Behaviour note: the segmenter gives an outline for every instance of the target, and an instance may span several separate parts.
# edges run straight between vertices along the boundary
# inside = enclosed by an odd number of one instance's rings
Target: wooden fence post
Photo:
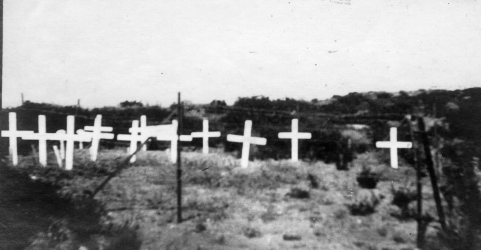
[[[178,96],[178,105],[177,109],[178,119],[177,140],[178,145],[177,148],[177,222],[180,223],[182,222],[182,182],[181,177],[182,179],[181,158],[181,152],[182,148],[181,144],[180,137],[182,134],[182,122],[183,124],[182,117],[181,97],[181,93],[179,91]]]
[[[417,246],[419,249],[423,249],[424,243],[424,231],[423,227],[422,206],[422,183],[421,170],[421,166],[418,161],[418,151],[417,144],[415,138],[411,120],[411,115],[407,117],[409,128],[410,134],[410,138],[412,142],[413,158],[414,164],[416,168],[417,190],[417,237],[416,242],[417,240]]]
[[[429,141],[427,134],[425,130],[425,125],[423,117],[418,117],[418,125],[420,132],[421,138],[424,145],[424,149],[426,158],[427,169],[429,174],[433,190],[433,193],[437,209],[439,219],[443,230],[446,230],[445,216],[444,213],[438,185],[432,157],[430,148]]]

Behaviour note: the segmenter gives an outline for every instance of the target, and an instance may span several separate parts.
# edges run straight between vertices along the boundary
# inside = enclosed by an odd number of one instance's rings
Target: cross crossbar
[[[245,123],[244,134],[243,136],[228,134],[227,137],[227,141],[243,143],[242,154],[241,162],[241,166],[245,168],[248,166],[248,160],[249,156],[250,144],[265,145],[266,145],[267,140],[266,138],[256,137],[251,137],[252,124],[252,120],[246,120]]]
[[[391,166],[392,168],[397,169],[398,167],[398,160],[397,149],[400,148],[411,148],[413,143],[409,142],[403,142],[397,141],[397,128],[392,127],[391,129],[390,127],[390,141],[384,141],[376,142],[376,147],[379,148],[390,148]]]
[[[139,134],[140,130],[139,126],[139,122],[138,120],[134,120],[133,122],[132,120],[132,126],[129,130],[130,134],[118,134],[117,136],[117,140],[122,141],[130,141],[129,153],[132,154],[134,153],[137,147],[137,143],[143,141],[140,139],[142,139],[140,135]],[[132,163],[136,161],[136,155],[133,155],[130,160],[131,164]]]
[[[104,132],[109,132],[113,131],[113,127],[105,127],[101,126],[102,115],[97,115],[94,122],[94,126],[85,126],[84,129],[86,131],[93,131],[91,132],[85,132],[84,135],[88,135],[91,137],[92,143],[92,144],[89,150],[91,158],[92,161],[96,161],[98,153],[99,143],[101,139],[114,139],[114,134],[110,133],[101,133]]]
[[[311,139],[312,136],[311,133],[299,133],[298,130],[298,119],[292,119],[292,132],[280,132],[277,136],[281,139],[291,139],[291,159],[294,161],[298,161],[298,140],[301,139]]]
[[[203,131],[201,132],[192,132],[191,135],[192,137],[197,138],[203,138],[203,154],[208,154],[209,147],[208,143],[209,137],[220,137],[221,133],[219,131],[215,131],[209,132],[209,124],[208,120],[204,119],[203,122]]]
[[[14,112],[10,112],[9,115],[9,130],[5,131],[1,131],[1,137],[9,137],[9,153],[12,160],[12,164],[13,166],[17,166],[18,162],[17,139],[17,138],[21,137],[27,134],[33,133],[33,131],[18,131],[17,128],[17,124],[16,113]]]

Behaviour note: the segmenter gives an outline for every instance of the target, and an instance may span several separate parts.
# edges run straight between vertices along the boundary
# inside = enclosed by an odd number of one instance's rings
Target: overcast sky
[[[408,0],[166,0],[4,0],[3,106],[15,106],[21,104],[20,93],[24,93],[26,100],[74,106],[79,98],[83,107],[116,105],[123,100],[135,100],[151,104],[169,105],[176,100],[178,91],[182,92],[183,98],[198,103],[207,103],[216,98],[232,103],[240,96],[264,95],[274,98],[326,99],[335,94],[346,94],[350,92],[415,90],[420,89],[454,89],[481,86],[481,1]]]

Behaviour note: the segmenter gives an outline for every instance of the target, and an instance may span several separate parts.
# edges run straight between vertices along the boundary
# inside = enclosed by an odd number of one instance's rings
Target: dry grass
[[[391,183],[401,184],[405,180],[414,177],[409,169],[402,167],[397,172],[380,163],[372,153],[360,155],[350,171],[337,171],[335,166],[319,162],[313,163],[284,161],[253,161],[247,169],[240,168],[239,159],[219,153],[204,155],[194,152],[182,153],[183,175],[183,223],[176,224],[176,166],[170,163],[167,153],[159,151],[147,151],[139,154],[135,163],[112,180],[96,198],[106,207],[109,219],[119,225],[137,226],[142,244],[141,249],[323,249],[413,249],[415,242],[415,222],[411,220],[401,221],[391,215],[397,208],[392,203]],[[359,194],[366,192],[358,187],[356,178],[363,165],[369,165],[383,176],[374,191],[383,198],[378,200],[374,212],[364,216],[352,216],[347,205],[359,200]],[[94,176],[75,176],[68,182],[69,190],[92,189],[102,178]],[[125,153],[119,151],[101,151],[99,157],[100,163],[91,165],[78,163],[76,167],[107,168],[118,157]],[[293,195],[293,190],[302,190],[308,192],[308,197],[301,198]],[[88,162],[84,157],[84,152],[78,152],[77,160]],[[311,184],[314,177],[318,185]]]

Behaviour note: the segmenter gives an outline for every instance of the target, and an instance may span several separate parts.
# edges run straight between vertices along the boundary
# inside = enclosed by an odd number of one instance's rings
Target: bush
[[[375,209],[380,202],[383,197],[378,190],[360,190],[355,199],[352,203],[348,204],[347,205],[352,215],[362,215],[360,216],[371,214],[375,212]]]
[[[407,186],[395,188],[392,184],[391,187],[391,192],[393,196],[392,204],[400,208],[401,212],[401,218],[411,218],[415,216],[416,212],[414,212],[409,208],[409,204],[413,201],[417,199],[417,194],[416,189],[412,186]]]
[[[261,237],[262,235],[260,231],[256,229],[251,227],[248,227],[244,229],[244,235],[249,238],[252,238]]]
[[[379,173],[373,171],[371,167],[363,166],[361,172],[357,175],[357,180],[359,184],[362,188],[370,189],[374,189],[379,181],[380,180]]]

